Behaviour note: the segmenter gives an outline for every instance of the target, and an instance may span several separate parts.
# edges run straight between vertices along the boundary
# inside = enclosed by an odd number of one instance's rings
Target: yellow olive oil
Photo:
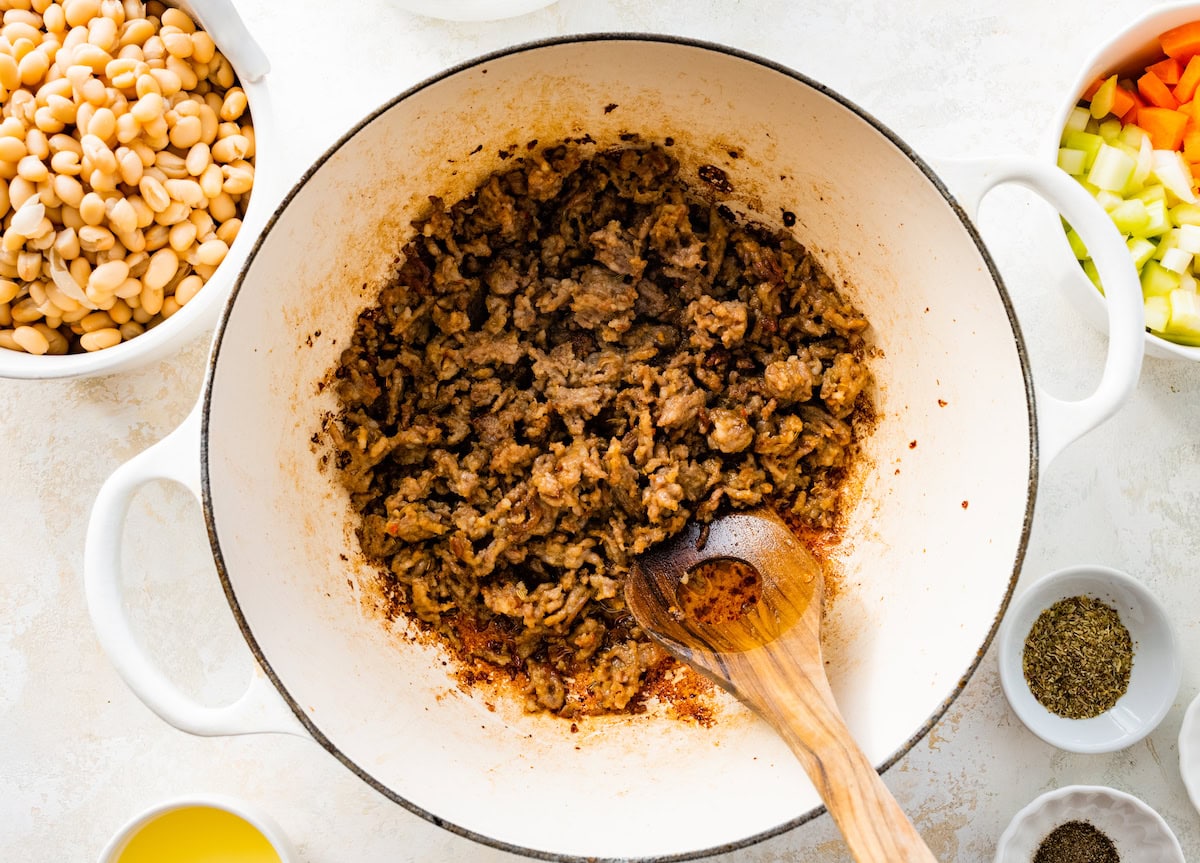
[[[142,827],[132,838],[118,856],[117,863],[280,863],[280,857],[267,840],[256,828],[239,816],[211,806],[190,806],[165,813]]]

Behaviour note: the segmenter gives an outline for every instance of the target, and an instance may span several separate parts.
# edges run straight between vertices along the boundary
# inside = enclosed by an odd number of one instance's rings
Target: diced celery
[[[1110,217],[1122,234],[1140,236],[1150,225],[1151,217],[1145,203],[1136,198],[1131,199],[1123,201],[1109,212]]]
[[[1151,296],[1144,300],[1145,323],[1147,328],[1156,332],[1162,332],[1166,327],[1170,318],[1170,302],[1166,296]]]
[[[1136,194],[1136,198],[1147,204],[1166,201],[1166,190],[1160,185],[1154,185],[1146,188]]]
[[[1111,114],[1118,80],[1114,77],[1105,80],[1088,108],[1079,107],[1071,111],[1063,130],[1058,157],[1058,167],[1074,177],[1109,215],[1117,229],[1126,236],[1127,250],[1138,272],[1143,293],[1145,322],[1148,329],[1178,343],[1200,346],[1200,220],[1200,185],[1182,151],[1155,150],[1146,130],[1132,123],[1125,125]],[[1096,267],[1079,235],[1064,222],[1068,242],[1086,276],[1104,293]]]
[[[1159,236],[1171,229],[1171,224],[1168,209],[1165,201],[1158,201],[1147,204],[1147,210],[1151,217],[1151,224],[1143,231],[1142,236],[1149,237]]]
[[[1095,193],[1095,197],[1098,203],[1107,211],[1111,213],[1113,210],[1125,202],[1125,198],[1115,192],[1104,190],[1100,190]]]
[[[1192,254],[1179,248],[1170,248],[1163,256],[1161,262],[1163,268],[1177,274],[1182,274],[1187,270],[1191,263],[1193,258]]]
[[[1131,123],[1123,126],[1120,137],[1121,141],[1135,148],[1140,148],[1143,141],[1148,140],[1148,136],[1142,128]]]
[[[1114,145],[1120,143],[1121,123],[1122,122],[1116,117],[1100,122],[1099,132],[1100,136],[1107,142]]]
[[[1081,132],[1085,130],[1087,123],[1090,118],[1090,110],[1081,106],[1076,106],[1071,111],[1068,116],[1064,129],[1064,136],[1070,132]]]
[[[1156,249],[1156,245],[1148,239],[1135,237],[1127,240],[1127,245],[1136,268],[1140,271],[1146,262],[1152,258]]]
[[[1185,223],[1172,232],[1176,239],[1177,247],[1195,255],[1200,253],[1200,225],[1190,224]]]
[[[1066,233],[1068,242],[1076,259],[1081,261],[1088,259],[1090,255],[1082,240],[1074,230],[1068,227]]]
[[[1176,225],[1200,225],[1200,205],[1193,204],[1181,203],[1171,208],[1170,215],[1172,222]]]
[[[1112,75],[1103,82],[1093,96],[1090,105],[1090,111],[1091,117],[1100,121],[1112,111],[1117,83],[1117,75]],[[1102,129],[1105,124],[1101,123]],[[1119,130],[1119,119],[1118,122],[1118,132]]]
[[[1121,191],[1128,183],[1136,166],[1136,160],[1127,153],[1118,148],[1102,143],[1089,172],[1088,181],[1102,189],[1115,192]]]
[[[1151,260],[1146,263],[1142,270],[1141,277],[1141,283],[1144,297],[1159,296],[1168,296],[1179,287],[1180,279],[1178,275],[1167,270],[1155,261]]]
[[[1076,150],[1068,148],[1061,148],[1058,152],[1058,167],[1067,173],[1077,177],[1087,172],[1087,153],[1081,150]]]
[[[1200,338],[1200,295],[1186,290],[1176,290],[1171,292],[1169,296],[1170,308],[1170,318],[1163,332],[1173,335],[1179,335],[1194,338]]]
[[[1101,146],[1104,142],[1099,135],[1086,132],[1072,132],[1064,136],[1063,146],[1068,148],[1081,150],[1088,154],[1087,167],[1090,169]]]
[[[1177,248],[1177,239],[1173,229],[1163,233],[1158,239],[1153,258],[1161,262],[1165,254],[1172,249]]]
[[[1168,150],[1153,150],[1154,163],[1151,173],[1168,191],[1181,201],[1187,203],[1196,203],[1197,199],[1192,190],[1192,179],[1190,170],[1180,151]]]

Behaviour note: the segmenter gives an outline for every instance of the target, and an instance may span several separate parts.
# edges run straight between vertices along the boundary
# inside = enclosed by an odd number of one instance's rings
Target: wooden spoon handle
[[[828,699],[811,697],[798,707],[795,699],[778,699],[774,705],[756,705],[782,735],[805,769],[844,837],[854,859],[860,863],[937,863],[935,857],[853,738],[829,695]]]

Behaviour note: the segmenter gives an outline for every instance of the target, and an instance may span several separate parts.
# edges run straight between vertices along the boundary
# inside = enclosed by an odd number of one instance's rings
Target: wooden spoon
[[[933,855],[850,734],[835,704],[822,661],[820,641],[824,577],[819,565],[780,519],[767,510],[720,517],[705,528],[693,524],[669,541],[640,556],[625,586],[626,602],[641,627],[677,657],[710,678],[751,707],[776,729],[799,759],[845,839],[854,858],[864,863],[937,862]],[[702,622],[713,615],[687,613],[690,574],[700,563],[721,559],[740,561],[758,571],[761,593],[750,607],[725,614],[721,622]]]

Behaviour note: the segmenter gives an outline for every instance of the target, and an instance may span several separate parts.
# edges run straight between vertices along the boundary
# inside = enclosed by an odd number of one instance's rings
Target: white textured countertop
[[[200,391],[207,345],[203,338],[169,360],[120,377],[61,383],[0,381],[0,484],[4,533],[0,579],[0,861],[90,861],[127,818],[163,798],[204,790],[253,800],[277,819],[308,863],[518,859],[446,833],[377,794],[312,742],[278,735],[215,740],[190,737],[162,723],[127,690],[102,653],[87,618],[80,575],[86,521],[96,490],[114,468],[169,431],[184,417]],[[1036,153],[1063,93],[1094,46],[1151,5],[1124,0],[967,2],[870,0],[851,4],[782,0],[700,0],[648,3],[629,0],[564,0],[543,11],[503,22],[458,25],[418,17],[385,0],[238,0],[244,18],[272,61],[272,86],[295,164],[310,163],[366,112],[430,74],[486,51],[545,36],[600,30],[669,32],[722,42],[786,64],[826,84],[874,114],[924,156]],[[1065,754],[1037,740],[1012,714],[1001,692],[993,650],[943,720],[885,777],[941,861],[985,861],[1013,813],[1040,792],[1071,783],[1106,784],[1137,794],[1166,817],[1189,858],[1200,859],[1200,820],[1180,784],[1176,738],[1184,709],[1200,688],[1200,604],[1194,582],[1200,544],[1200,366],[1147,359],[1138,391],[1117,417],[1070,448],[1043,476],[1021,586],[1059,567],[1090,561],[1127,570],[1167,601],[1184,649],[1185,669],[1177,703],[1154,735],[1127,751],[1094,757]],[[213,570],[199,509],[184,491],[161,484],[138,496],[126,533],[126,587],[136,628],[174,679],[211,704],[230,698],[244,686],[252,660],[233,622]],[[1021,191],[1000,190],[984,205],[982,230],[1014,298],[1038,380],[1062,395],[1081,395],[1098,376],[1105,340],[1078,319],[1057,286],[1062,264],[1031,214],[1042,205]],[[728,858],[758,862],[848,860],[828,816]]]

